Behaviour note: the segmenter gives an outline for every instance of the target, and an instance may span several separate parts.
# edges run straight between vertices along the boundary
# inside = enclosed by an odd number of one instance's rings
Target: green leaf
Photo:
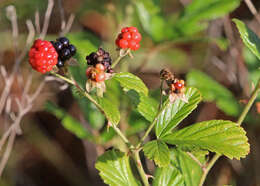
[[[235,22],[238,29],[241,37],[244,43],[251,51],[253,53],[260,59],[260,40],[258,36],[251,30],[241,21],[237,19],[233,19],[234,23]]]
[[[134,90],[139,93],[141,93],[147,96],[148,94],[148,89],[141,79],[138,77],[128,72],[120,72],[115,74],[112,79],[113,79],[119,82],[122,87],[128,91],[129,90]]]
[[[75,119],[70,115],[63,110],[52,103],[51,102],[47,102],[45,106],[45,109],[49,112],[53,114],[59,119],[60,119],[63,126],[66,129],[77,136],[79,138],[83,139],[87,139],[91,140],[93,137],[89,131],[87,131],[87,129],[82,126],[82,124]]]
[[[131,90],[127,92],[127,95],[131,98],[131,102],[133,103],[136,108],[137,111],[147,120],[151,122],[152,122],[155,117],[157,112],[158,112],[158,101],[153,98],[149,96],[145,96],[144,94],[139,94],[136,92]]]
[[[216,120],[210,120],[212,121],[207,121],[194,124],[185,128],[163,137],[162,140],[169,144],[190,148],[198,147],[204,149],[221,154],[225,155],[231,159],[234,158],[239,159],[246,156],[249,152],[249,145],[247,142],[248,140],[246,136],[246,133],[243,128],[234,123],[230,121]]]
[[[161,11],[160,6],[156,4],[154,0],[148,0],[150,1],[144,0],[138,0],[140,1],[135,1],[136,9],[139,19],[145,31],[156,41],[159,41],[165,38],[165,34],[162,33],[165,33],[166,29],[165,30],[166,24],[165,18],[162,17],[160,13]]]
[[[203,30],[207,28],[208,22],[204,22],[206,21],[218,18],[219,17],[223,16],[230,12],[234,10],[239,6],[240,2],[240,0],[194,0],[187,6],[185,8],[180,15],[181,15],[177,22],[173,25],[173,30],[181,35],[188,36]]]
[[[197,162],[196,162],[185,152],[179,149],[174,149],[173,152],[174,156],[175,154],[176,161],[174,161],[174,165],[179,169],[183,176],[185,184],[185,186],[198,186],[203,172],[201,167],[199,166]]]
[[[147,156],[150,160],[154,160],[157,166],[158,165],[160,167],[164,167],[168,165],[170,161],[170,152],[167,145],[163,142],[159,140],[154,140],[149,142],[144,145],[143,149],[145,156]]]
[[[101,107],[105,115],[109,122],[110,122],[115,125],[117,125],[119,123],[120,119],[120,113],[116,105],[107,98],[105,97],[94,97],[94,99],[96,99],[98,103]]]
[[[156,118],[156,123],[155,127],[156,135],[159,139],[160,138],[164,136],[170,132],[185,118],[196,108],[198,104],[201,100],[201,96],[198,90],[194,88],[189,87],[185,92],[185,95],[188,101],[188,103],[186,103],[180,99],[178,99],[173,103],[171,104],[168,99],[160,111],[160,112]]]
[[[141,185],[135,178],[132,172],[129,161],[129,156],[122,152],[113,149],[113,150],[106,151],[103,155],[99,157],[95,165],[96,168],[100,171],[100,175],[106,184],[110,185],[111,186],[139,186]]]
[[[160,168],[156,168],[155,175],[155,177],[153,181],[153,186],[185,186],[183,176],[179,169],[178,169],[171,163],[166,167]]]
[[[200,178],[202,174],[202,170],[200,166],[185,152],[179,149],[171,149],[170,152],[170,164],[166,167],[161,168],[157,168],[155,173],[155,177],[153,182],[153,186],[198,186],[199,184]],[[192,154],[197,158],[198,158],[197,155]],[[205,160],[205,156],[204,154],[204,158]]]
[[[226,88],[210,77],[206,74],[200,71],[196,70],[193,70],[188,73],[187,78],[187,83],[189,86],[193,86],[199,89],[201,93],[204,100],[209,102],[216,101],[216,106],[227,114],[233,116],[237,116],[240,112],[240,106],[236,99],[233,95],[231,91],[230,91]]]

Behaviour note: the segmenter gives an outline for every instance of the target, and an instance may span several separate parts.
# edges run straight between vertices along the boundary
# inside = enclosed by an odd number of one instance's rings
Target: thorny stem
[[[148,178],[143,168],[140,158],[139,154],[139,150],[135,150],[134,153],[134,158],[138,171],[145,186],[149,186]]]
[[[111,66],[111,68],[115,68],[117,64],[121,61],[121,59],[130,53],[130,49],[128,49],[124,54],[120,54],[116,60],[115,60]]]
[[[253,104],[260,90],[260,79],[259,79],[255,88],[247,104],[243,110],[239,118],[238,119],[237,124],[240,126],[244,120],[246,116]],[[203,186],[203,185],[208,174],[211,169],[215,163],[221,156],[220,154],[215,154],[211,160],[209,162],[207,166],[205,171],[203,173],[202,177],[201,177],[199,186]]]
[[[126,137],[117,126],[112,124],[111,126],[112,126],[115,131],[127,145],[132,153],[133,153],[137,168],[143,182],[145,186],[149,186],[148,178],[143,168],[140,158],[139,153],[140,149],[134,147],[129,141]],[[56,73],[51,72],[51,74],[55,75],[55,76],[64,80],[72,85],[76,86],[80,91],[84,92],[84,94],[91,102],[95,104],[102,113],[104,113],[101,107],[96,101],[96,100],[91,97],[87,92],[77,85],[77,83],[72,80],[65,77]],[[147,136],[149,134],[148,132]]]
[[[74,81],[68,78],[56,73],[52,72],[50,73],[54,75],[57,77],[62,79],[67,82],[76,87],[82,92],[84,93],[85,97],[86,97],[101,111],[104,115],[104,113],[101,106],[98,103],[93,97],[84,90]],[[127,145],[131,148],[133,148],[133,147],[129,141],[117,126],[112,124],[113,125],[111,125],[116,132]]]

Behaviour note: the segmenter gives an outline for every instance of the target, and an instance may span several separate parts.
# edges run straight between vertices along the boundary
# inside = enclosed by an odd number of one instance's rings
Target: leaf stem
[[[164,80],[161,80],[160,89],[160,103],[159,104],[158,111],[160,111],[162,104],[162,100],[163,94],[162,96],[163,90],[163,86]]]
[[[93,97],[84,90],[74,81],[73,80],[56,73],[52,72],[50,73],[52,74],[61,79],[62,79],[67,82],[79,89],[83,94],[84,92],[85,97],[86,97],[101,111],[104,115],[104,110],[103,112],[102,108]],[[111,126],[112,126],[115,131],[128,146],[130,149],[134,148],[133,146],[121,131],[117,126],[112,124]]]
[[[251,96],[247,104],[244,108],[241,114],[238,119],[237,124],[240,126],[244,120],[246,116],[253,104],[260,90],[260,79],[259,79],[255,88],[251,95]],[[206,168],[206,169],[203,173],[202,177],[201,177],[199,186],[203,186],[203,185],[208,174],[211,169],[215,163],[221,156],[220,154],[215,154],[211,160],[209,162]]]
[[[143,168],[142,163],[140,159],[139,152],[141,150],[135,150],[134,153],[134,158],[138,171],[145,186],[149,186],[148,178]]]
[[[129,48],[124,54],[120,54],[116,60],[115,60],[111,66],[111,68],[115,68],[118,63],[119,63],[122,58],[129,54],[130,50]]]

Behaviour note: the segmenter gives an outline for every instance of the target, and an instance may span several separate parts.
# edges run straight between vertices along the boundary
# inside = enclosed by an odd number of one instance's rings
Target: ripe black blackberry
[[[106,69],[106,72],[110,73],[114,72],[113,71],[111,67],[112,60],[111,59],[110,54],[103,49],[101,48],[99,48],[97,52],[93,52],[88,55],[87,57],[86,55],[87,64],[93,66],[94,66],[99,63],[104,65]]]
[[[59,56],[59,61],[58,59],[57,67],[60,68],[64,66],[66,61],[67,60],[68,60],[73,56],[75,55],[76,51],[76,47],[74,45],[70,44],[69,39],[65,37],[61,37],[57,39],[55,40],[57,41],[51,41],[52,44],[56,50]]]

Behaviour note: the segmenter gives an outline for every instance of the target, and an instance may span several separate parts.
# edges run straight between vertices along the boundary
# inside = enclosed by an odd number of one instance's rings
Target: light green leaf
[[[170,152],[170,159],[171,159],[170,163],[167,167],[159,168],[156,169],[155,176],[153,183],[153,186],[198,186],[199,184],[200,178],[202,174],[202,170],[200,166],[185,152],[179,149],[171,149]],[[198,158],[195,154],[194,156]],[[204,154],[204,158],[205,160],[205,156]]]
[[[102,97],[94,97],[97,101],[98,103],[101,107],[105,115],[109,122],[110,122],[115,125],[117,125],[119,123],[120,119],[120,113],[116,105],[111,102],[108,98],[104,97],[100,98]]]
[[[200,71],[196,70],[193,70],[188,73],[187,78],[187,83],[189,86],[193,86],[199,89],[201,93],[204,100],[209,102],[216,101],[216,104],[218,108],[222,110],[227,114],[233,116],[237,116],[240,112],[240,106],[236,99],[233,95],[231,91],[230,91],[226,88],[210,77],[206,74]]]
[[[154,160],[157,166],[158,165],[160,167],[164,167],[168,165],[170,161],[170,152],[167,145],[163,142],[159,140],[154,140],[149,142],[144,145],[143,149],[145,156],[147,156],[150,160]]]
[[[113,149],[113,150],[106,151],[104,154],[99,157],[95,165],[95,167],[99,170],[101,178],[103,179],[105,183],[111,186],[141,186],[141,184],[137,181],[132,172],[129,161],[129,156],[122,152]]]
[[[52,103],[51,102],[47,102],[45,106],[45,109],[49,112],[53,114],[59,119],[60,119],[63,126],[66,129],[77,136],[79,138],[83,139],[87,139],[91,140],[93,137],[89,131],[87,131],[87,129],[82,126],[82,124],[75,119],[70,115],[63,110]]]
[[[140,95],[140,101],[137,107],[138,112],[146,119],[151,122],[152,122],[156,115],[158,107],[158,102],[152,98],[148,96]]]
[[[246,133],[243,128],[234,123],[230,121],[216,120],[210,120],[212,121],[207,121],[194,124],[185,128],[163,137],[162,140],[169,144],[176,145],[182,147],[192,148],[197,147],[221,154],[225,155],[231,159],[234,158],[239,159],[246,156],[249,152],[249,145],[247,142],[248,140],[246,136]]]
[[[134,90],[139,93],[141,93],[147,96],[148,94],[148,89],[141,79],[138,77],[128,72],[120,72],[115,74],[112,79],[113,79],[119,82],[122,87],[127,90]]]
[[[166,29],[165,30],[166,23],[165,18],[163,18],[160,14],[161,11],[160,6],[157,5],[154,0],[148,0],[150,1],[144,0],[137,0],[139,1],[135,1],[136,8],[139,19],[145,31],[156,41],[159,41],[165,38],[165,34],[162,33],[165,33]]]
[[[258,36],[251,30],[241,21],[237,19],[233,19],[234,23],[235,22],[240,34],[240,36],[242,39],[244,43],[251,51],[253,53],[260,59],[260,40]]]
[[[196,108],[198,104],[201,100],[201,96],[198,90],[194,88],[188,87],[186,91],[185,90],[185,95],[188,101],[188,104],[183,101],[179,99],[177,99],[174,103],[170,103],[168,99],[160,111],[160,112],[156,118],[156,123],[155,127],[156,135],[159,139],[160,138],[171,132],[173,128],[174,128],[185,118]]]
[[[179,169],[183,176],[185,184],[185,186],[198,186],[203,172],[201,167],[199,166],[197,162],[196,162],[185,152],[179,149],[175,149],[174,148],[173,153],[175,156],[176,160],[174,163],[175,166]]]
[[[174,30],[178,33],[185,36],[187,35],[191,35],[207,28],[208,22],[204,21],[215,19],[219,17],[223,16],[230,12],[234,10],[239,6],[240,2],[240,0],[194,0],[187,6],[185,8],[180,15],[181,15],[177,22],[173,25]]]

